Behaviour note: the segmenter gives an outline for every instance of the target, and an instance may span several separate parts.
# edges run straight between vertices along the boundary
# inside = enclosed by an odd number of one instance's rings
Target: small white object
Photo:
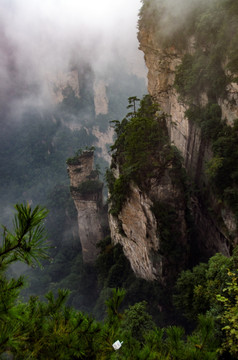
[[[123,343],[123,340],[121,343],[118,339],[115,343],[112,344],[114,345],[112,345],[114,349],[115,350],[121,349],[120,348]]]

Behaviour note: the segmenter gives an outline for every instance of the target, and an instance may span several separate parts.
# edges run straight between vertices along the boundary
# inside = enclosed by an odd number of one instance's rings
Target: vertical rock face
[[[85,151],[78,157],[68,160],[68,173],[70,178],[71,190],[71,194],[75,204],[78,214],[78,226],[84,262],[89,263],[93,263],[96,259],[98,251],[96,244],[103,239],[102,220],[101,210],[102,208],[102,184],[98,179],[98,173],[93,169],[94,155],[93,151]]]
[[[134,185],[135,186],[131,186],[131,195],[124,205],[121,213],[118,218],[109,214],[109,221],[112,239],[114,243],[120,243],[123,247],[124,253],[129,260],[134,273],[138,276],[147,280],[155,280],[158,276],[156,265],[158,265],[159,259],[154,264],[151,258],[151,252],[159,249],[159,241],[157,237],[157,222],[151,210],[152,202],[146,194],[142,194],[138,187]]]
[[[169,115],[167,125],[171,142],[179,149],[184,159],[186,169],[199,185],[207,179],[203,176],[205,161],[210,160],[211,154],[211,150],[208,143],[204,142],[201,136],[200,128],[189,121],[185,114],[187,107],[179,99],[179,95],[174,86],[175,75],[176,67],[181,64],[185,52],[180,51],[174,47],[161,48],[156,37],[156,33],[147,28],[146,30],[141,26],[138,36],[140,44],[140,48],[144,53],[144,57],[148,70],[148,91],[155,99],[161,107],[164,112]],[[234,119],[238,118],[238,85],[232,82],[226,87],[227,99],[219,99],[218,102],[221,107],[222,113],[222,118],[226,120],[232,126]],[[205,105],[208,101],[206,93],[201,93],[197,102],[201,105]],[[194,53],[194,39],[192,38],[188,42],[188,46],[185,53]]]
[[[104,81],[102,80],[95,80],[94,85],[94,99],[95,111],[96,115],[103,114],[105,114],[104,115],[108,113],[108,99],[106,91],[106,85]]]
[[[238,236],[234,215],[223,204],[219,203],[209,188],[209,207],[204,205],[204,197],[190,193],[184,194],[185,189],[181,189],[171,175],[168,167],[159,181],[155,178],[151,180],[150,188],[145,191],[131,182],[131,191],[118,216],[109,215],[109,220],[112,238],[115,243],[119,242],[123,247],[125,254],[128,258],[136,275],[148,280],[157,280],[164,282],[172,278],[184,267],[188,265],[192,266],[197,261],[206,260],[217,252],[229,256],[233,239]],[[210,160],[213,155],[208,140],[202,138],[200,128],[189,120],[185,115],[187,108],[180,100],[174,85],[176,69],[181,63],[185,53],[194,54],[194,39],[190,39],[187,49],[182,52],[174,47],[165,48],[159,45],[156,30],[153,26],[144,27],[140,22],[138,38],[140,43],[140,48],[143,52],[148,71],[148,90],[150,94],[160,106],[163,112],[167,114],[167,126],[170,142],[178,148],[183,158],[183,164],[193,181],[201,188],[207,188],[208,181],[205,172],[205,163]],[[238,98],[238,88],[236,83],[230,83],[226,89],[228,95],[226,99],[217,99],[222,111],[222,116],[230,125],[237,118]],[[197,105],[205,106],[209,101],[206,93],[198,94]],[[166,218],[170,221],[171,227],[164,228],[164,222]],[[114,174],[117,179],[120,175],[118,168]],[[170,239],[165,246],[164,238]],[[167,235],[163,230],[169,231]]]
[[[201,158],[207,151],[209,154],[209,150],[206,145],[202,142],[200,134],[200,129],[189,122],[185,115],[186,107],[185,105],[179,102],[179,96],[174,87],[175,73],[176,67],[181,64],[183,54],[173,47],[164,49],[160,49],[153,33],[141,29],[139,33],[140,49],[144,52],[144,56],[148,71],[148,91],[156,100],[164,112],[169,115],[167,125],[171,142],[180,150],[185,162],[187,171],[198,181],[202,173],[201,168]]]
[[[157,179],[151,179],[148,191],[143,191],[135,184],[131,183],[131,188],[130,195],[124,205],[118,217],[113,216],[109,214],[109,221],[113,243],[120,243],[123,247],[124,252],[128,259],[135,274],[139,277],[149,281],[157,280],[161,283],[165,283],[169,280],[174,279],[177,273],[182,270],[188,259],[188,253],[187,249],[189,245],[187,234],[188,230],[188,225],[185,220],[186,206],[186,202],[181,188],[172,182],[169,171],[165,171],[158,184]],[[173,244],[173,252],[178,252],[179,256],[179,262],[170,251],[166,249],[165,237],[162,231],[170,231],[162,226],[163,219],[155,209],[156,206],[162,206],[175,214],[174,223],[169,224],[169,228],[176,233],[176,244]]]
[[[158,103],[163,111],[169,115],[167,122],[167,126],[171,143],[175,145],[180,151],[183,157],[186,170],[196,184],[200,187],[207,186],[207,181],[205,171],[205,164],[212,158],[212,152],[208,142],[201,137],[201,131],[199,127],[193,123],[185,116],[186,106],[179,100],[179,96],[174,86],[175,74],[176,67],[181,63],[184,53],[173,47],[167,48],[160,47],[155,33],[149,29],[145,29],[141,25],[138,36],[140,44],[140,49],[144,52],[144,56],[148,71],[148,91]],[[206,242],[202,248],[208,252],[213,248],[213,252],[220,251],[225,254],[229,254],[229,249],[227,236],[231,235],[236,237],[238,235],[234,232],[235,224],[234,217],[227,215],[227,210],[218,206],[214,197],[212,205],[220,218],[222,218],[224,223],[222,227],[213,221],[208,214],[203,213],[200,206],[196,206],[192,209],[197,227],[201,230],[201,241],[203,235],[206,236]],[[236,84],[231,83],[227,88],[228,96],[226,100],[219,100],[219,105],[221,106],[223,118],[226,118],[228,123],[232,124],[233,120],[237,117],[237,101],[238,93]],[[207,104],[207,98],[206,94],[200,94],[198,101],[201,105]],[[191,38],[190,45],[185,52],[193,54],[193,42]],[[208,222],[211,228],[208,233],[203,234],[202,229],[208,228]]]

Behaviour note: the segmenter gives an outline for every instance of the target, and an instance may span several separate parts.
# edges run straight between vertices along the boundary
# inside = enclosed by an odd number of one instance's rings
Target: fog
[[[161,15],[159,26],[160,30],[164,35],[168,35],[178,30],[179,31],[180,26],[184,24],[191,14],[194,11],[200,7],[206,6],[206,7],[218,0],[155,0],[155,4],[156,4]]]
[[[6,110],[6,101],[15,98],[15,106],[19,113],[19,107],[32,106],[43,106],[50,105],[49,80],[55,73],[68,70],[76,63],[89,63],[98,77],[105,76],[108,66],[126,61],[131,70],[138,73],[145,74],[143,55],[138,49],[137,34],[137,19],[140,6],[140,0],[117,0],[113,2],[106,0],[90,0],[86,1],[80,0],[0,0],[0,47],[1,51],[0,66],[0,86],[1,104]]]
[[[68,185],[68,181],[65,161],[69,156],[73,156],[75,151],[86,146],[97,145],[97,140],[93,133],[92,128],[96,123],[94,104],[94,82],[100,84],[101,78],[105,85],[104,92],[107,97],[111,113],[100,122],[104,121],[104,133],[109,129],[109,121],[115,118],[121,119],[121,112],[126,113],[127,96],[136,95],[138,80],[132,87],[133,73],[144,82],[140,93],[145,94],[146,69],[142,52],[138,50],[137,29],[138,13],[141,5],[140,0],[117,0],[113,2],[106,0],[0,0],[0,172],[1,176],[0,197],[1,206],[0,217],[4,215],[3,223],[9,219],[13,203],[25,201],[45,204],[45,200],[57,183]],[[62,95],[57,100],[53,88],[58,86],[58,78],[62,83],[72,76],[78,88],[77,110],[69,105],[62,110]],[[109,148],[109,139],[105,136],[105,149]],[[97,156],[101,155],[101,148],[97,151]]]
[[[52,95],[49,89],[49,84],[58,73],[67,71],[77,64],[90,64],[97,78],[107,78],[108,67],[126,64],[128,70],[140,76],[147,77],[142,52],[138,50],[137,31],[138,12],[141,6],[141,0],[116,0],[112,2],[108,0],[49,0],[45,1],[39,0],[0,0],[0,105],[3,119],[5,111],[11,111],[11,118],[19,118],[22,111],[29,106],[40,107],[52,106]],[[163,8],[160,25],[165,34],[175,30],[182,24],[193,9],[201,5],[215,0],[156,0],[159,9]]]

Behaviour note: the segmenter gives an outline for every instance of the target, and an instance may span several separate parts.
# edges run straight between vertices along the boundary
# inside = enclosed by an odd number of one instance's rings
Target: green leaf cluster
[[[70,189],[71,191],[76,192],[83,194],[89,194],[94,192],[98,192],[102,190],[103,184],[103,183],[98,180],[87,180],[83,182],[77,187],[75,187],[71,186]]]
[[[236,271],[228,271],[228,275],[229,279],[226,284],[227,286],[223,290],[223,295],[217,294],[217,300],[223,304],[223,311],[220,317],[221,323],[224,325],[222,329],[225,335],[223,339],[221,351],[222,354],[228,350],[234,357],[238,357],[238,279],[237,268]]]
[[[12,356],[16,359],[103,359],[147,359],[154,360],[158,359],[197,360],[208,359],[218,359],[219,340],[214,319],[214,313],[199,316],[196,329],[189,335],[185,335],[185,330],[179,326],[174,325],[164,328],[157,327],[148,313],[146,301],[142,301],[130,306],[123,311],[121,306],[125,296],[125,289],[113,289],[110,298],[106,299],[107,315],[103,322],[99,323],[89,316],[66,306],[65,303],[69,294],[69,290],[59,290],[55,297],[51,291],[45,297],[45,301],[41,301],[36,297],[31,297],[27,303],[23,303],[19,297],[19,291],[23,284],[23,278],[13,279],[8,279],[6,275],[7,268],[13,261],[20,260],[30,264],[36,261],[39,256],[45,258],[45,248],[43,243],[39,242],[39,238],[44,239],[37,231],[43,224],[46,211],[39,207],[33,209],[28,205],[16,205],[17,212],[12,232],[14,236],[3,242],[0,251],[1,266],[0,271],[0,358]],[[227,268],[237,267],[237,255],[235,251],[233,257],[225,260],[220,254],[212,258],[207,267],[203,267],[199,273],[193,276],[199,282],[200,287],[193,282],[194,290],[194,295],[199,297],[200,302],[204,293],[211,299],[209,307],[214,300],[223,305],[219,314],[225,336],[222,342],[221,353],[227,351],[233,356],[237,356],[237,277],[236,270],[232,270],[227,273]],[[114,350],[112,345],[118,338],[122,343],[120,350]],[[186,293],[188,286],[183,279],[182,293]],[[30,243],[32,248],[28,251],[25,246],[26,242]],[[199,274],[204,272],[203,283]],[[10,233],[5,228],[5,234]],[[109,245],[105,243],[105,249]]]
[[[222,59],[219,59],[218,55],[213,55],[205,53],[199,49],[192,55],[187,53],[184,57],[181,65],[177,67],[175,81],[174,85],[183,100],[188,103],[198,102],[202,93],[207,93],[209,100],[213,101],[225,95],[225,89],[229,82],[229,80],[222,66]]]
[[[226,286],[226,283],[229,279],[227,272],[227,269],[235,269],[237,265],[237,251],[234,250],[232,257],[228,258],[219,253],[210,258],[209,263],[201,263],[197,265],[191,270],[182,271],[177,280],[175,290],[176,288],[176,293],[174,296],[174,302],[177,308],[178,308],[182,311],[184,316],[191,320],[195,320],[198,313],[199,314],[204,314],[212,309],[213,313],[221,311],[216,299],[217,294],[222,294],[223,290]]]
[[[182,272],[179,277],[176,284],[176,293],[174,296],[174,302],[178,309],[182,310],[183,315],[192,321],[196,321],[198,314],[211,317],[214,324],[213,332],[218,342],[217,346],[218,348],[217,354],[221,354],[221,359],[225,358],[236,359],[238,352],[238,347],[237,336],[238,332],[237,323],[238,299],[237,266],[237,248],[235,248],[232,256],[228,258],[218,253],[209,259],[208,264],[202,263],[196,266],[191,270],[187,270]]]
[[[158,180],[168,166],[173,163],[174,155],[173,150],[168,144],[168,138],[165,123],[165,115],[159,111],[158,107],[149,95],[145,95],[141,101],[139,109],[136,112],[133,104],[134,111],[121,121],[114,121],[114,127],[117,138],[111,147],[112,155],[112,162],[111,169],[107,171],[106,178],[108,184],[110,196],[109,201],[111,205],[110,211],[113,215],[117,215],[120,211],[124,202],[129,194],[130,190],[130,182],[132,181],[142,187],[146,187],[146,185],[154,175]],[[115,177],[115,163],[119,168],[119,176]],[[132,96],[131,101],[136,101]]]

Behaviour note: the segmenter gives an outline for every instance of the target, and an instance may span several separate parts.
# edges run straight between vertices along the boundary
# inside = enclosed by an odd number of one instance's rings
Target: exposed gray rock
[[[71,194],[77,210],[78,216],[78,223],[79,235],[82,247],[83,259],[85,263],[92,263],[96,260],[98,253],[97,243],[103,239],[102,220],[102,215],[101,211],[102,205],[102,185],[90,191],[79,191],[80,186],[86,182],[91,181],[98,181],[98,175],[93,171],[94,155],[93,151],[84,151],[77,159],[74,164],[68,164],[68,173],[70,178],[71,188]]]

